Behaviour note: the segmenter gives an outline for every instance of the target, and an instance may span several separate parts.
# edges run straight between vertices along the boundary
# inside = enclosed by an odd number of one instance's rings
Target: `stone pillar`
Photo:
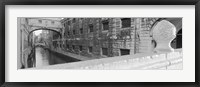
[[[130,53],[131,54],[136,54],[136,49],[137,45],[136,47],[136,40],[137,42],[136,38],[136,34],[135,36],[136,32],[137,27],[136,27],[138,22],[137,19],[139,18],[132,18],[131,21],[131,27],[130,32],[131,40]]]
[[[116,19],[115,18],[111,18],[109,24],[109,35],[110,33],[109,37],[110,36],[108,41],[109,45],[110,53],[111,55],[109,56],[116,56],[119,54],[117,53],[118,51],[115,46],[115,42],[116,44],[115,40],[117,39],[116,32]]]
[[[163,20],[159,22],[158,21],[157,26],[156,24],[153,30],[153,38],[156,42],[157,44],[155,50],[154,48],[154,52],[160,53],[165,52],[173,52],[174,50],[171,46],[170,44],[172,40],[176,37],[176,28],[173,24],[166,20]]]

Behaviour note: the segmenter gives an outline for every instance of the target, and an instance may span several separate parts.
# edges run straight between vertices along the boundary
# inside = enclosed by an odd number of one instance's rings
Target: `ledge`
[[[99,70],[110,69],[108,70],[123,69],[159,69],[167,69],[167,67],[172,65],[182,63],[182,49],[176,49],[175,52],[163,53],[143,53],[131,55],[121,56],[104,58],[100,59],[87,60],[78,62],[69,63],[61,64],[46,66],[42,67],[32,68],[30,69],[73,69],[77,70],[84,69]],[[178,68],[181,69],[183,68]]]

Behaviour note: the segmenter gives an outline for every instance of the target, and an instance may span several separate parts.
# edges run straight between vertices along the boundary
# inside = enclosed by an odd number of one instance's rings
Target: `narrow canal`
[[[38,67],[50,65],[59,64],[73,62],[81,61],[79,60],[68,56],[55,52],[54,52],[48,49],[46,49],[42,47],[36,47],[35,50],[35,55],[36,63],[35,63],[36,65],[34,66]]]

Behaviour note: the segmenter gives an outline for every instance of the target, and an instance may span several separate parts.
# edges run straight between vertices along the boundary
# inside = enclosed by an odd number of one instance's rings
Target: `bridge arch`
[[[61,32],[57,31],[58,30],[47,28],[36,28],[38,29],[34,29],[29,32],[28,37],[28,43],[30,43],[30,36],[34,31],[41,30],[47,30],[57,32],[59,35],[61,39],[62,37],[62,36]]]

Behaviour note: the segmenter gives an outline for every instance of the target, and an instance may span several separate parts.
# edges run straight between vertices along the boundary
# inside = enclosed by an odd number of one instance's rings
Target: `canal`
[[[55,52],[54,52],[46,48],[40,47],[36,47],[35,50],[35,61],[36,59],[35,64],[35,66],[38,67],[57,64],[67,63],[81,61],[79,60],[68,56]]]

